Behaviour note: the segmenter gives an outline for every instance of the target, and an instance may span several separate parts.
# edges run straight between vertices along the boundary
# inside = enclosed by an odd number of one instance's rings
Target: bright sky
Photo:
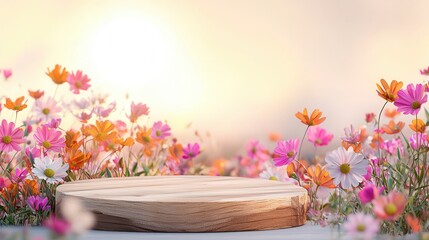
[[[53,1],[5,1],[1,3],[0,26],[0,68],[12,68],[15,74],[10,82],[1,82],[0,95],[23,94],[29,89],[43,88],[53,92],[54,88],[45,75],[46,68],[59,63],[71,70],[83,70],[92,80],[92,85],[117,99],[123,99],[126,93],[134,101],[147,103],[151,107],[152,119],[168,119],[179,136],[193,133],[183,129],[190,121],[197,130],[211,132],[222,153],[230,154],[240,151],[249,138],[264,139],[269,132],[278,132],[287,138],[300,137],[305,129],[293,115],[304,108],[320,108],[327,117],[324,127],[334,134],[337,141],[347,125],[363,123],[365,112],[378,112],[383,103],[376,95],[375,84],[380,78],[401,80],[407,83],[424,81],[417,70],[429,66],[429,37],[427,12],[429,1],[316,1],[257,1],[237,0],[203,1],[199,0],[165,1]]]

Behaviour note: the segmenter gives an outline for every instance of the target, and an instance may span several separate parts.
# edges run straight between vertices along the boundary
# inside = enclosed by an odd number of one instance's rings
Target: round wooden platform
[[[137,231],[186,232],[209,232],[232,231],[263,230],[285,228],[303,225],[305,221],[307,191],[300,187],[271,180],[231,177],[199,176],[153,176],[145,177],[112,178],[78,181],[61,185],[57,189],[57,211],[61,206],[61,200],[65,197],[69,196],[81,199],[86,207],[97,214],[97,224],[96,229],[104,230]]]

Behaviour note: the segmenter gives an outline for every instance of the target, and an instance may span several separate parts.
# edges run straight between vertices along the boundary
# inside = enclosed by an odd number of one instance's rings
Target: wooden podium
[[[97,217],[97,224],[95,228],[101,230],[134,231],[183,232],[210,232],[264,230],[293,227],[303,225],[306,219],[307,192],[304,188],[279,182],[262,179],[231,177],[203,176],[151,176],[145,177],[112,178],[78,181],[64,184],[57,188],[57,211],[61,206],[61,200],[66,197],[74,197],[80,199],[86,207],[94,212]]]

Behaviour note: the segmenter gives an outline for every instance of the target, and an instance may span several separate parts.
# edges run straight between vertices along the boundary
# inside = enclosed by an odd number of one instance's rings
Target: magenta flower
[[[398,107],[398,111],[403,113],[406,114],[417,115],[419,112],[421,108],[422,104],[427,102],[427,96],[425,92],[424,88],[422,84],[417,84],[414,88],[414,84],[409,84],[406,90],[402,89],[398,92],[398,98],[395,100],[394,105]]]
[[[151,134],[151,137],[155,139],[163,139],[171,135],[170,131],[171,129],[168,124],[164,124],[160,121],[153,123]]]
[[[57,129],[50,128],[46,126],[42,126],[38,128],[37,128],[36,132],[34,135],[36,142],[39,146],[45,148],[43,149],[50,150],[56,152],[61,152],[62,148],[65,147],[65,141],[64,137],[61,137],[61,132],[56,130]]]
[[[269,157],[269,153],[268,155],[267,151],[258,140],[251,140],[247,143],[246,147],[247,153],[250,158],[254,159],[267,160]]]
[[[14,150],[16,151],[20,151],[21,149],[20,144],[25,142],[25,139],[23,137],[24,133],[22,129],[18,128],[15,128],[15,124],[12,122],[8,123],[4,118],[0,127],[0,152],[10,152]]]
[[[131,111],[129,117],[127,114],[127,117],[131,120],[129,121],[133,123],[136,122],[139,117],[143,115],[148,115],[149,113],[149,109],[146,104],[138,103],[139,104],[135,104],[133,101],[131,104]]]
[[[55,234],[59,236],[64,236],[68,234],[70,232],[71,226],[67,221],[62,220],[58,218],[53,215],[52,215],[44,221],[43,225],[50,230]]]
[[[291,139],[289,140],[283,140],[278,142],[276,147],[274,150],[274,158],[273,158],[275,167],[276,166],[280,166],[287,165],[293,161],[297,156],[299,145],[299,140],[297,139]]]
[[[318,126],[314,127],[315,126],[311,127],[310,126],[308,133],[308,141],[314,144],[315,147],[320,146],[324,146],[328,145],[333,138],[333,134],[329,134],[326,130]]]
[[[0,177],[0,190],[1,190],[6,187],[8,187],[12,184],[10,180],[7,178]]]
[[[15,173],[16,174],[12,175],[12,181],[16,183],[20,183],[21,182],[26,178],[28,174],[28,170],[26,168],[22,168],[22,169],[17,168],[15,169]]]
[[[8,78],[12,76],[12,70],[10,69],[4,69],[3,72],[4,79],[7,80]]]
[[[72,72],[71,74],[68,74],[67,81],[68,82],[70,86],[70,90],[75,94],[79,94],[80,92],[80,90],[86,90],[91,86],[89,83],[90,80],[86,74],[84,74],[83,76],[82,71],[78,70],[76,73],[76,74]]]
[[[42,124],[42,126],[46,126],[50,128],[56,128],[54,129],[58,128],[61,123],[62,119],[61,121],[61,118],[56,118],[58,119],[51,119],[48,123],[44,124]]]
[[[191,159],[191,160],[200,154],[200,147],[198,143],[194,143],[193,145],[189,144],[183,149],[183,158],[186,159]]]
[[[420,71],[421,75],[424,75],[429,76],[429,67],[425,68],[421,70]]]
[[[373,184],[371,182],[367,182],[364,188],[360,191],[358,195],[361,202],[365,204],[369,203],[370,202],[380,195],[384,189],[385,188],[378,188]]]
[[[31,210],[35,213],[42,213],[50,209],[51,207],[48,203],[48,198],[46,197],[34,196],[30,196],[27,200],[27,204]]]
[[[429,147],[429,143],[427,139],[427,134],[418,132],[416,135],[416,133],[410,136],[409,143],[412,149],[416,150],[420,147]]]

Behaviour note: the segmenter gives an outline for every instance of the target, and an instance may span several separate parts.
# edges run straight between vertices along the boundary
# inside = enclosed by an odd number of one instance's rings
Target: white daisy
[[[334,184],[338,186],[341,182],[341,187],[345,189],[358,186],[361,181],[365,180],[363,176],[367,173],[367,169],[368,162],[362,154],[356,154],[351,147],[347,150],[341,147],[327,154],[325,159],[327,164],[326,169],[330,174],[331,177],[334,178]]]
[[[294,179],[289,177],[287,174],[286,166],[276,167],[272,162],[268,161],[264,164],[265,171],[261,172],[259,176],[264,179],[279,181],[280,181],[288,183],[295,184],[298,182]]]
[[[64,182],[63,178],[67,176],[67,175],[66,171],[69,169],[69,165],[67,164],[62,165],[63,162],[62,159],[54,159],[54,160],[47,156],[43,158],[35,158],[34,161],[34,168],[33,166],[32,171],[39,179],[43,179],[45,180],[49,183],[53,183]]]

